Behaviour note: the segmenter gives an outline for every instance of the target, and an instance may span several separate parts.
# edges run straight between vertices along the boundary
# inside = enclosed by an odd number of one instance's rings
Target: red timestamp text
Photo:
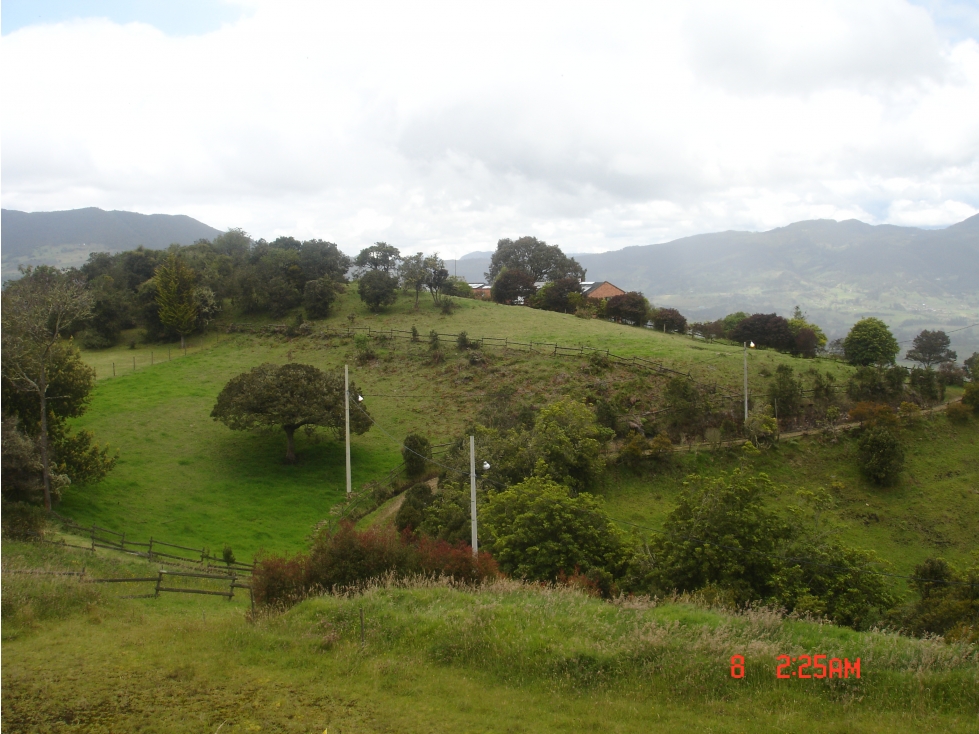
[[[781,655],[777,657],[776,675],[777,679],[831,679],[835,678],[848,679],[852,676],[858,680],[861,676],[861,659],[857,658],[852,662],[847,658],[830,658],[825,654],[793,656]],[[730,674],[732,678],[740,679],[745,677],[745,660],[743,655],[733,655],[730,660]]]

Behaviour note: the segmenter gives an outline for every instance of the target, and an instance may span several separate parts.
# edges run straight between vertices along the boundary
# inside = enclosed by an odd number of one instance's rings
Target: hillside
[[[697,235],[661,244],[629,247],[604,253],[575,255],[591,279],[608,280],[627,290],[639,290],[657,305],[677,307],[691,320],[710,320],[737,311],[790,313],[797,303],[833,337],[842,336],[857,319],[874,314],[889,322],[900,340],[909,339],[923,328],[952,329],[979,321],[979,214],[955,225],[938,230],[827,220],[803,221],[765,232],[732,231]],[[473,282],[483,281],[490,257],[467,257],[446,264]],[[952,346],[963,356],[979,349],[979,328],[955,333]]]
[[[230,600],[179,594],[123,599],[119,584],[84,584],[69,576],[15,575],[11,570],[82,571],[93,578],[146,576],[156,569],[142,560],[6,541],[3,545],[3,730],[17,731],[276,732],[537,732],[562,731],[651,732],[778,732],[810,726],[815,719],[823,730],[874,732],[974,732],[978,661],[974,645],[907,638],[880,632],[861,633],[779,615],[775,610],[723,611],[694,598],[605,602],[570,589],[502,582],[475,589],[429,581],[375,585],[362,594],[314,597],[283,614],[247,614],[247,595]],[[805,654],[860,661],[861,676],[830,680],[776,679],[777,656]],[[744,678],[731,677],[731,656],[745,656]]]
[[[284,439],[280,432],[233,432],[208,417],[218,393],[229,378],[259,363],[295,361],[339,371],[346,362],[378,427],[352,441],[354,487],[382,478],[401,462],[398,441],[410,432],[421,432],[437,444],[456,439],[468,423],[499,407],[504,384],[516,390],[513,400],[540,406],[566,396],[578,399],[601,396],[624,401],[635,414],[656,410],[669,375],[619,364],[596,370],[586,354],[553,355],[553,348],[483,347],[481,363],[473,364],[454,345],[452,335],[466,330],[470,338],[497,336],[520,342],[537,341],[608,349],[615,354],[648,358],[717,388],[716,399],[741,410],[742,349],[726,344],[707,345],[686,337],[549,312],[464,300],[455,314],[445,317],[426,302],[416,313],[407,297],[382,315],[369,315],[353,292],[348,292],[332,317],[316,323],[313,336],[295,338],[241,333],[193,339],[187,357],[168,345],[140,345],[83,354],[100,376],[90,410],[76,422],[122,451],[120,463],[101,485],[70,488],[61,510],[84,525],[93,522],[143,540],[151,536],[193,546],[231,544],[243,558],[261,549],[289,553],[302,547],[314,526],[344,497],[343,445],[324,434],[318,442],[299,437],[300,462],[283,465]],[[852,442],[798,441],[766,454],[762,466],[791,490],[842,483],[836,512],[849,543],[877,550],[902,573],[932,553],[964,561],[978,545],[979,513],[973,492],[978,476],[976,423],[955,429],[940,415],[916,434],[907,477],[895,490],[882,491],[868,484],[854,469]],[[625,469],[610,472],[602,492],[618,520],[658,528],[688,471],[720,471],[738,459],[701,451],[689,454],[670,471],[637,474]],[[807,380],[812,366],[844,383],[851,369],[833,360],[801,360],[766,350],[749,354],[750,394],[763,395],[776,365],[788,364]],[[323,338],[322,331],[346,327],[351,313],[357,328],[419,330],[422,342],[374,340],[377,359],[360,366],[354,339]],[[425,337],[432,328],[443,334],[445,362],[433,366]]]
[[[201,238],[211,239],[222,232],[187,216],[159,214],[148,215],[125,211],[106,211],[93,207],[83,209],[48,212],[24,212],[6,209],[2,210],[3,277],[11,277],[19,264],[54,264],[60,266],[79,265],[86,260],[90,251],[119,252],[142,246],[152,249],[162,249],[174,243],[189,245]]]

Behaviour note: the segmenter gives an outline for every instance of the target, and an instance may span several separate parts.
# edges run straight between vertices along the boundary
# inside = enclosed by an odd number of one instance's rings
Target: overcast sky
[[[2,15],[2,207],[38,211],[87,207],[190,215],[218,228],[241,226],[255,237],[322,237],[352,252],[377,240],[449,257],[493,248],[500,237],[534,234],[571,252],[603,251],[725,229],[763,230],[814,217],[934,227],[961,221],[979,210],[979,4],[884,0],[664,3],[644,2],[291,2],[3,0]]]

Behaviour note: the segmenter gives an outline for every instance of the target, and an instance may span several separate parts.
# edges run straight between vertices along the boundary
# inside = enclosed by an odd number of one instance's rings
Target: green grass
[[[446,363],[428,365],[426,343],[378,345],[379,361],[357,367],[351,341],[313,337],[293,340],[239,335],[192,344],[188,354],[160,364],[166,347],[119,348],[84,355],[102,373],[116,360],[118,377],[100,379],[89,411],[78,423],[121,450],[120,464],[102,484],[70,488],[61,510],[83,524],[96,523],[144,540],[148,537],[218,549],[229,543],[240,558],[249,557],[261,548],[287,553],[303,547],[310,532],[344,496],[342,446],[326,435],[317,444],[300,437],[300,463],[284,464],[282,433],[236,433],[207,417],[217,394],[231,376],[263,361],[302,361],[333,370],[348,362],[376,420],[397,439],[418,430],[438,442],[452,439],[493,399],[487,395],[504,383],[518,387],[525,399],[541,404],[565,395],[580,398],[604,383],[635,394],[640,407],[654,407],[664,379],[618,367],[597,375],[590,373],[586,359],[486,349],[487,365],[471,367],[451,343],[445,343]],[[828,443],[813,439],[787,441],[759,459],[759,466],[789,488],[844,484],[837,497],[844,535],[854,546],[877,549],[902,574],[929,555],[943,555],[962,563],[978,546],[976,423],[954,428],[939,417],[908,433],[909,470],[896,488],[880,489],[867,484],[856,472],[852,442]],[[650,354],[729,388],[740,383],[740,349],[694,342],[687,338],[528,309],[465,301],[455,315],[445,318],[425,303],[417,313],[404,298],[388,314],[369,315],[349,293],[336,315],[317,327],[345,327],[347,312],[357,311],[356,324],[382,328],[434,328],[444,333],[466,330],[470,335],[504,334],[512,338],[603,345],[618,354]],[[604,489],[612,513],[621,520],[659,528],[683,477],[692,470],[711,471],[730,466],[732,459],[704,453],[681,457],[675,469],[638,478],[627,470],[611,473]],[[380,477],[401,461],[395,440],[375,429],[353,440],[354,487]],[[771,352],[751,352],[752,369],[785,361],[800,369],[811,364]],[[122,359],[136,356],[138,369],[124,374],[117,368]],[[820,365],[846,377],[847,367],[826,360]],[[753,372],[753,392],[762,391],[766,379]],[[152,350],[156,364],[143,366]]]
[[[456,589],[434,582],[374,586],[361,596],[312,598],[284,614],[264,615],[249,623],[244,601],[165,595],[158,599],[120,600],[118,588],[82,586],[95,594],[74,604],[63,603],[78,583],[3,573],[3,691],[4,731],[248,732],[430,732],[667,731],[770,732],[813,727],[830,732],[975,731],[979,661],[975,647],[904,638],[879,632],[863,633],[783,617],[763,608],[736,615],[686,599],[608,603],[565,589],[549,589],[507,582],[476,589]],[[2,551],[6,568],[62,568],[86,565],[92,575],[147,572],[145,561],[5,541]],[[775,680],[775,657],[780,654],[818,654],[861,659],[861,680]],[[744,654],[748,669],[742,681],[730,678],[730,656]],[[38,588],[54,583],[66,589],[58,598]],[[360,611],[364,611],[366,645],[360,647]]]
[[[95,523],[143,540],[151,538],[217,550],[228,543],[242,559],[262,549],[281,552],[300,549],[313,529],[344,496],[343,447],[323,432],[318,443],[299,437],[300,462],[285,465],[283,433],[235,433],[208,417],[218,393],[231,377],[262,362],[298,361],[337,371],[349,362],[354,380],[367,396],[366,404],[378,423],[398,440],[416,430],[438,443],[456,438],[501,385],[515,385],[524,399],[541,404],[562,396],[580,397],[611,384],[635,394],[639,407],[654,407],[665,379],[619,366],[593,376],[584,357],[562,357],[486,348],[487,364],[471,367],[450,339],[443,342],[447,361],[435,367],[428,363],[425,336],[431,328],[449,335],[465,330],[471,337],[492,336],[603,348],[624,356],[642,355],[734,392],[741,389],[742,350],[728,345],[707,345],[688,338],[562,314],[462,300],[455,315],[445,317],[424,300],[416,312],[411,299],[403,297],[386,314],[370,315],[350,288],[333,317],[316,323],[317,331],[348,326],[347,313],[356,314],[355,326],[408,329],[416,324],[424,341],[377,344],[378,361],[357,367],[352,340],[314,337],[291,339],[248,335],[193,337],[185,355],[173,345],[143,345],[82,353],[99,377],[89,411],[74,423],[121,451],[119,464],[102,484],[69,488],[60,510],[82,524]],[[352,451],[354,487],[379,478],[401,462],[397,442],[376,428],[354,439]],[[812,364],[769,351],[749,354],[753,391],[762,392],[765,380],[758,371],[785,361],[803,369]],[[820,366],[844,378],[848,369],[836,361],[821,361]]]
[[[926,558],[940,556],[960,564],[968,563],[979,548],[979,426],[975,420],[965,425],[951,424],[942,414],[900,431],[906,450],[906,469],[894,487],[878,487],[861,476],[857,468],[855,438],[845,433],[835,439],[818,435],[786,441],[761,453],[753,462],[756,469],[767,473],[782,490],[779,503],[793,503],[796,490],[822,487],[831,491],[835,504],[829,520],[837,522],[840,535],[848,544],[877,552],[890,566],[887,571],[907,575]],[[709,476],[732,469],[741,461],[738,448],[719,452],[677,453],[673,465],[665,468],[650,463],[638,474],[622,468],[609,475],[603,493],[608,511],[617,519],[652,528],[661,528],[687,475],[697,473]]]

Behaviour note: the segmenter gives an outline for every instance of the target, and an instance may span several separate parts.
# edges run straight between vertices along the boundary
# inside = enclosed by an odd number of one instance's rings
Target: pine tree
[[[159,306],[159,318],[164,325],[176,331],[181,337],[181,349],[185,349],[185,336],[194,330],[197,319],[197,307],[193,296],[194,286],[194,274],[175,253],[171,252],[165,261],[157,269],[155,275],[157,283],[157,302]]]

